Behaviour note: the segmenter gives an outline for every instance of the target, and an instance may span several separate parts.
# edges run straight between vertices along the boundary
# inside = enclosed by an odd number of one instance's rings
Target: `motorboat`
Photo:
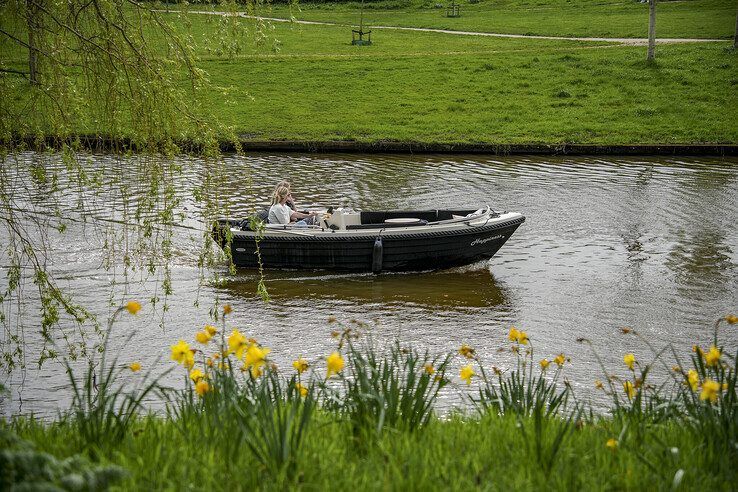
[[[386,271],[417,271],[443,269],[472,263],[491,258],[526,219],[522,214],[515,212],[496,212],[486,206],[476,210],[369,211],[340,208],[323,213],[315,225],[291,224],[266,224],[257,216],[241,219],[219,219],[213,228],[213,237],[221,247],[229,251],[236,267],[255,267],[289,269],[322,269],[378,273]]]

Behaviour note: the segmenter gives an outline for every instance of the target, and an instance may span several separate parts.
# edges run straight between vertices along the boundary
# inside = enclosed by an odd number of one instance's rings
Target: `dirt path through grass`
[[[429,28],[371,25],[372,30],[380,29],[436,33],[456,35],[507,38],[549,40],[605,42],[617,43],[629,46],[644,46],[648,44],[648,38],[618,38],[596,37],[575,37],[510,34],[470,31],[464,31]],[[236,13],[216,11],[188,11],[189,14],[212,15],[224,16],[229,15],[237,15],[241,17],[252,19],[308,25],[335,26],[350,27],[346,24],[321,21],[313,21],[256,16],[243,13]],[[728,42],[724,39],[673,38],[657,38],[657,44],[695,43],[713,42]],[[180,11],[162,10],[158,12],[175,13]]]

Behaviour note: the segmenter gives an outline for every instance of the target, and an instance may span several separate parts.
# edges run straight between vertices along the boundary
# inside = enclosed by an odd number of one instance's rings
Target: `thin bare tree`
[[[655,57],[655,35],[656,13],[656,0],[649,0],[649,25],[648,42],[647,61],[653,61]]]

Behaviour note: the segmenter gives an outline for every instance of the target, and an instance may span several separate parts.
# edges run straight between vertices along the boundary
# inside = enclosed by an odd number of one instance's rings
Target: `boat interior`
[[[320,217],[317,224],[308,226],[291,224],[267,224],[267,229],[285,229],[295,227],[313,229],[354,230],[421,226],[459,222],[490,213],[495,217],[496,214],[487,207],[476,210],[457,210],[445,209],[405,211],[356,211],[350,208],[331,208]],[[246,219],[239,223],[241,230],[251,230],[251,219]],[[266,210],[257,213],[256,217],[265,223],[268,214]]]

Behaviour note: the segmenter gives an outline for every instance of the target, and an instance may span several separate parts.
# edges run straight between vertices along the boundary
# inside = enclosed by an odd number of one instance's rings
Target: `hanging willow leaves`
[[[157,278],[161,287],[150,300],[164,304],[171,291],[172,230],[182,226],[176,182],[181,170],[173,155],[196,151],[205,161],[206,175],[194,193],[200,204],[201,269],[223,259],[212,245],[209,225],[217,215],[227,214],[222,197],[224,175],[219,148],[224,141],[240,152],[236,136],[201,104],[203,91],[216,90],[198,65],[194,39],[186,28],[186,6],[181,6],[179,15],[162,13],[160,4],[123,0],[11,0],[0,3],[0,214],[0,233],[5,235],[2,267],[6,277],[0,285],[0,320],[5,334],[0,339],[0,367],[8,371],[25,363],[21,296],[39,305],[43,348],[36,359],[39,363],[56,356],[60,341],[72,357],[85,356],[92,347],[88,342],[90,325],[99,341],[102,332],[93,315],[64,292],[55,280],[51,266],[54,262],[50,241],[73,223],[97,239],[105,268],[112,271],[113,284],[127,285],[132,273]],[[261,22],[248,23],[236,15],[223,16],[216,31],[222,57],[237,54],[248,34],[260,41],[264,36]],[[99,217],[89,203],[96,199],[120,204],[115,217]],[[105,150],[108,168],[89,158],[88,150]],[[29,200],[24,190],[30,186],[43,200]],[[235,14],[238,6],[231,0],[220,7]],[[26,288],[33,283],[33,296]]]

